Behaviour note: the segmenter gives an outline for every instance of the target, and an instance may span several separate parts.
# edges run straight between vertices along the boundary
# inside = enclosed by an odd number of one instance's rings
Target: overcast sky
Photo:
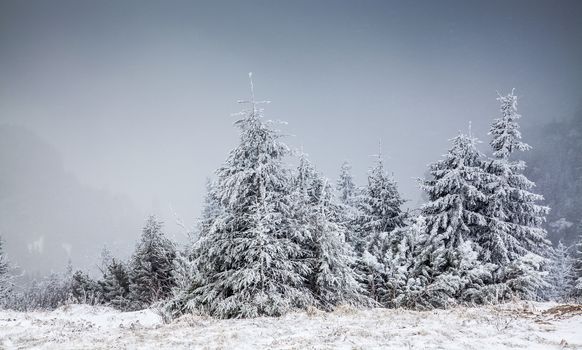
[[[248,97],[248,71],[254,72],[256,98],[271,100],[265,116],[288,121],[289,145],[302,146],[319,169],[334,180],[344,158],[352,162],[356,179],[362,185],[380,139],[388,168],[394,174],[412,207],[419,203],[415,178],[423,175],[427,164],[439,158],[448,148],[447,140],[472,121],[474,134],[486,141],[488,125],[499,109],[495,97],[516,87],[524,127],[548,120],[569,117],[579,108],[582,95],[582,1],[571,1],[207,1],[0,1],[0,123],[22,127],[41,137],[61,155],[64,169],[82,185],[126,197],[141,215],[156,211],[167,220],[170,204],[190,225],[199,212],[205,181],[238,141],[231,114],[240,110],[235,100]],[[128,233],[128,242],[140,231]]]

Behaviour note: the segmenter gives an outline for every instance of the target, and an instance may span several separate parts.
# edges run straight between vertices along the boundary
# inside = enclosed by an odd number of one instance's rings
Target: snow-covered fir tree
[[[104,303],[119,309],[124,310],[130,308],[129,296],[130,288],[130,282],[128,270],[124,263],[114,258],[112,258],[104,273],[103,279],[99,282],[101,289],[101,293]]]
[[[499,293],[503,294],[509,280],[518,278],[521,282],[509,284],[521,286],[519,290],[509,290],[513,293],[517,292],[520,296],[534,295],[539,286],[526,284],[526,281],[537,281],[541,276],[519,277],[518,266],[525,267],[524,273],[544,274],[543,269],[546,264],[543,259],[549,257],[550,245],[546,238],[546,232],[542,225],[550,208],[536,204],[543,200],[543,196],[533,193],[532,190],[535,185],[522,174],[526,163],[513,159],[514,152],[530,150],[530,146],[521,141],[521,135],[517,121],[521,117],[517,112],[517,97],[513,92],[507,95],[499,97],[501,117],[494,120],[489,132],[492,137],[490,144],[493,152],[493,158],[484,163],[484,168],[488,175],[487,185],[488,205],[485,212],[488,219],[488,227],[475,237],[483,249],[482,260],[493,263],[499,267],[494,274],[494,279],[500,288]],[[508,266],[512,269],[512,278],[506,274]],[[530,254],[535,255],[524,258]]]
[[[338,201],[329,182],[318,173],[304,152],[301,151],[293,188],[292,199],[293,216],[290,221],[292,225],[293,239],[304,248],[304,259],[309,262],[309,284],[320,307],[329,311],[339,304],[353,305],[370,305],[370,300],[363,295],[363,291],[358,282],[356,273],[353,269],[354,261],[354,252],[352,248],[346,241],[346,229],[343,223],[343,207]]]
[[[548,288],[546,297],[555,301],[563,301],[571,296],[573,288],[573,265],[574,261],[572,255],[568,246],[564,245],[562,241],[559,241],[558,245],[552,250],[552,257],[547,280],[549,288]]]
[[[173,261],[176,255],[176,250],[173,243],[169,239],[165,237],[162,231],[162,222],[154,216],[150,216],[147,221],[142,231],[142,235],[129,264],[130,286],[130,293],[131,307],[134,309],[146,308],[153,303],[166,298],[170,295],[173,285],[172,273]]]
[[[187,312],[194,312],[195,310],[190,308],[191,294],[194,289],[202,286],[202,279],[198,271],[192,252],[191,247],[187,246],[184,251],[177,251],[176,257],[173,261],[172,277],[173,283],[171,294],[163,308],[164,312],[168,319],[173,319]]]
[[[225,163],[217,171],[217,179],[212,195],[221,203],[222,211],[215,219],[208,233],[201,237],[199,244],[198,266],[205,285],[194,289],[191,303],[198,309],[222,318],[237,317],[253,317],[261,315],[280,315],[296,307],[304,307],[312,302],[311,294],[305,284],[305,277],[309,270],[308,263],[297,258],[303,255],[303,248],[293,240],[286,221],[290,217],[289,208],[290,175],[283,165],[283,159],[288,153],[288,147],[280,141],[281,134],[271,126],[271,122],[264,120],[260,102],[255,101],[251,79],[251,100],[242,102],[251,107],[241,113],[242,117],[234,123],[240,130],[240,143],[229,155]]]
[[[317,196],[315,192],[318,190],[320,176],[305,152],[301,151],[299,155],[297,168],[295,177],[293,181],[293,188],[304,197],[302,199],[307,202],[307,205],[314,203]]]
[[[340,202],[342,215],[342,222],[346,229],[346,241],[353,246],[355,245],[354,238],[352,235],[355,230],[353,226],[355,223],[358,216],[358,210],[356,205],[356,201],[358,196],[358,189],[354,181],[351,171],[351,166],[349,162],[345,161],[341,165],[339,178],[337,179],[336,186],[336,190],[337,196]]]
[[[504,270],[505,284],[509,289],[513,293],[525,300],[536,300],[544,297],[542,292],[550,286],[547,283],[549,259],[533,253],[528,253],[519,257],[511,262]],[[495,292],[500,293],[500,289],[496,286]]]
[[[414,264],[417,242],[421,238],[425,231],[425,218],[421,215],[407,218],[405,226],[394,229],[386,238],[385,244],[387,248],[382,257],[380,268],[384,278],[384,283],[379,286],[378,290],[381,303],[388,307],[398,307],[403,306],[403,301],[408,293],[408,288],[414,288],[414,282],[409,284],[410,272]]]
[[[579,237],[578,241],[575,246],[574,260],[573,267],[573,289],[572,294],[574,297],[582,300],[582,219],[578,226]]]
[[[358,212],[356,234],[360,242],[357,246],[359,250],[373,248],[376,233],[390,232],[396,228],[403,227],[406,217],[406,213],[402,210],[402,206],[405,202],[398,191],[396,181],[385,170],[381,153],[377,157],[376,162],[369,172],[367,186],[363,188],[360,195],[357,200]]]
[[[349,162],[344,161],[341,166],[340,170],[340,174],[336,184],[337,193],[341,203],[345,205],[353,206],[357,188],[354,181],[351,171],[352,168]]]
[[[402,209],[404,201],[399,194],[395,180],[385,171],[381,154],[379,154],[375,164],[369,172],[367,186],[361,190],[356,203],[358,210],[358,214],[353,225],[353,245],[358,257],[358,268],[370,297],[377,301],[381,301],[380,288],[387,281],[384,272],[384,258],[386,251],[390,248],[387,243],[392,230],[405,226],[406,213]]]
[[[320,177],[315,168],[309,160],[307,154],[301,151],[299,158],[295,176],[291,182],[292,189],[290,195],[290,216],[287,220],[287,224],[289,228],[293,242],[302,247],[301,254],[298,258],[308,261],[313,259],[315,249],[314,244],[313,226],[314,216],[314,208],[318,199],[317,195],[321,189]]]
[[[188,241],[182,250],[177,250],[176,255],[173,261],[173,266],[171,274],[173,284],[169,298],[163,306],[163,314],[168,320],[178,317],[187,312],[196,312],[197,305],[194,299],[194,290],[204,285],[204,279],[197,266],[198,262],[198,257],[201,252],[201,244],[211,231],[214,224],[222,211],[221,204],[214,195],[214,182],[209,178],[206,179],[206,191],[203,202],[201,214],[197,222],[196,227],[189,236]]]
[[[403,305],[420,308],[446,307],[454,304],[461,298],[475,299],[480,288],[490,276],[490,267],[481,264],[476,260],[480,248],[470,239],[478,230],[486,225],[486,220],[480,212],[487,201],[487,195],[480,190],[484,178],[481,165],[481,155],[476,148],[474,138],[460,133],[452,140],[452,146],[442,160],[430,165],[430,178],[421,181],[421,187],[425,192],[429,201],[421,207],[421,213],[425,220],[425,231],[418,240],[414,264],[411,269],[411,276],[409,292],[402,300]]]
[[[13,283],[13,276],[11,275],[9,262],[4,251],[3,245],[4,243],[2,237],[0,237],[0,309],[8,299],[12,291]]]
[[[99,283],[95,281],[91,278],[83,271],[78,270],[72,275],[71,282],[71,291],[73,300],[77,303],[88,304],[94,305],[99,303],[102,301],[101,290]]]

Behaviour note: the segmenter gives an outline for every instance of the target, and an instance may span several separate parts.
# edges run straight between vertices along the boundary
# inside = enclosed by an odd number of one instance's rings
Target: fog
[[[344,2],[336,1],[214,1],[210,2],[163,1],[0,1],[0,231],[11,259],[28,271],[61,270],[69,257],[76,266],[93,266],[104,244],[122,256],[132,249],[147,213],[162,216],[169,236],[184,241],[184,232],[175,222],[176,215],[191,227],[200,211],[206,178],[219,166],[238,139],[231,114],[241,109],[236,100],[249,97],[247,72],[254,72],[256,98],[273,101],[266,108],[267,117],[286,121],[287,144],[304,149],[321,171],[334,180],[343,160],[351,161],[357,182],[364,185],[366,173],[381,140],[386,163],[412,208],[421,203],[416,178],[424,175],[427,165],[446,152],[448,139],[472,122],[472,132],[486,142],[488,125],[498,112],[497,94],[517,90],[523,130],[574,116],[582,98],[582,3],[575,1],[419,1],[411,2],[371,1]]]

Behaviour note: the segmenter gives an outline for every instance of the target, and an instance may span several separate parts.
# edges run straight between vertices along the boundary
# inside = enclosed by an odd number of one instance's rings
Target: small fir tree
[[[125,265],[113,257],[104,274],[103,279],[99,282],[104,303],[121,310],[125,310],[130,308],[129,296],[130,288],[130,283],[129,274]]]
[[[389,247],[384,254],[382,264],[382,272],[385,276],[385,283],[379,287],[382,304],[388,307],[397,307],[404,306],[406,295],[410,293],[409,289],[414,287],[414,281],[410,280],[411,276],[410,272],[414,264],[416,249],[418,241],[425,231],[425,219],[421,214],[412,218],[407,219],[406,226],[393,230],[387,239],[387,246]]]
[[[7,302],[12,292],[13,284],[13,277],[10,271],[11,267],[7,257],[4,251],[3,246],[4,243],[1,236],[0,238],[0,309]]]
[[[359,283],[357,274],[352,267],[355,261],[354,251],[345,240],[345,229],[339,220],[340,214],[339,204],[335,203],[331,187],[326,180],[318,178],[315,195],[317,200],[312,208],[313,217],[311,229],[313,233],[314,259],[313,273],[315,294],[320,304],[324,309],[329,310],[338,305],[349,305],[354,306],[371,305],[371,300],[364,296],[364,291]]]
[[[385,172],[381,154],[379,154],[376,163],[369,173],[367,186],[362,191],[357,201],[358,213],[354,227],[354,234],[353,245],[358,257],[357,263],[359,273],[370,297],[376,301],[381,301],[382,297],[380,289],[386,283],[385,268],[385,256],[390,247],[388,243],[389,237],[392,231],[405,226],[406,213],[401,208],[405,201],[401,197],[397,189],[397,185],[393,178]]]
[[[172,271],[173,263],[176,253],[174,245],[170,240],[165,237],[162,231],[162,227],[163,223],[154,216],[150,216],[147,221],[138,244],[129,264],[130,282],[130,295],[131,305],[133,309],[137,309],[146,308],[156,302],[164,299],[170,296],[173,286]]]
[[[568,247],[561,241],[559,241],[558,245],[553,249],[551,262],[547,279],[549,288],[548,287],[546,298],[557,301],[564,301],[572,294],[573,286],[573,265],[574,261]]]
[[[190,249],[181,252],[179,250],[173,262],[172,276],[173,282],[173,286],[170,297],[163,307],[164,313],[169,320],[178,317],[187,312],[196,312],[190,303],[193,290],[202,286],[202,279],[198,271]]]
[[[102,302],[101,289],[99,283],[90,278],[87,274],[82,271],[78,270],[72,275],[71,282],[71,291],[73,300],[77,303],[87,304],[94,305],[98,304]]]

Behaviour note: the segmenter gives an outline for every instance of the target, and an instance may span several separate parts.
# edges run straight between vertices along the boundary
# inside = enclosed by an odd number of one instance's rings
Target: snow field
[[[263,317],[251,319],[222,320],[202,316],[186,315],[166,325],[154,310],[122,312],[109,308],[83,305],[70,305],[51,312],[36,312],[26,313],[7,311],[0,312],[0,349],[236,349],[487,349],[582,349],[582,306],[560,306],[554,303],[523,303],[492,307],[460,308],[420,312],[401,309],[377,309],[357,310],[341,307],[330,313],[313,310],[293,313],[277,318]]]

